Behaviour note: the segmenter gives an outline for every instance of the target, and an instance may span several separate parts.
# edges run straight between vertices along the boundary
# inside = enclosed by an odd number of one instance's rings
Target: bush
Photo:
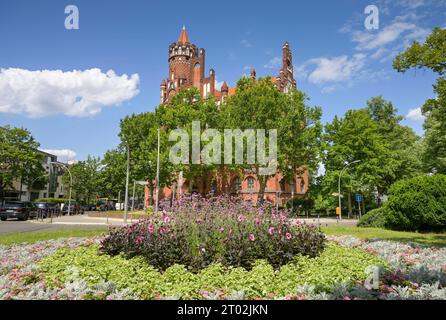
[[[197,197],[192,197],[175,204],[168,212],[164,211],[159,215],[132,225],[113,230],[101,243],[101,251],[111,255],[117,255],[122,253],[129,258],[137,256],[142,256],[154,267],[160,270],[164,270],[175,264],[181,264],[196,272],[214,263],[220,263],[225,266],[242,267],[250,269],[255,260],[266,259],[273,267],[277,268],[289,262],[297,255],[317,257],[323,249],[325,244],[325,237],[319,228],[301,224],[292,224],[287,217],[288,211],[284,210],[277,211],[267,203],[258,208],[246,202],[234,198],[220,197],[207,200]]]
[[[372,228],[386,228],[387,222],[388,209],[384,207],[376,209],[369,211],[366,215],[362,216],[358,223],[357,227]]]
[[[433,176],[421,176],[406,180],[399,181],[392,186],[389,191],[389,199],[385,205],[389,213],[386,218],[386,226],[394,230],[419,231],[442,231],[446,229],[446,175],[435,175]]]
[[[68,203],[69,201],[69,199],[59,198],[42,198],[34,200],[34,202],[55,203],[60,203],[58,204],[64,203]],[[71,202],[75,202],[75,200],[73,199],[71,199]]]
[[[358,282],[362,283],[368,275],[364,270],[371,265],[387,265],[384,261],[360,249],[343,247],[333,244],[328,244],[325,250],[316,258],[298,256],[277,271],[264,260],[255,261],[250,271],[240,268],[226,268],[221,264],[215,263],[195,274],[190,272],[183,265],[173,265],[164,272],[160,273],[152,267],[141,257],[126,259],[122,256],[113,257],[99,253],[97,246],[81,247],[75,249],[65,248],[59,250],[53,255],[43,259],[38,266],[38,271],[44,273],[44,280],[49,287],[62,287],[77,277],[83,279],[91,288],[104,281],[112,281],[120,290],[127,289],[133,294],[140,298],[149,299],[172,297],[179,299],[205,299],[213,297],[230,299],[237,292],[243,292],[243,297],[248,299],[265,298],[278,298],[296,294],[298,286],[309,285],[315,285],[318,292],[326,291],[330,292],[336,284],[343,283],[354,285]]]

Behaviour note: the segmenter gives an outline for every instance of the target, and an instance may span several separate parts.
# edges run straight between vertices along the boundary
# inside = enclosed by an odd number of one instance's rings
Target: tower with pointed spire
[[[235,93],[235,88],[230,88],[225,81],[220,91],[216,86],[216,74],[214,70],[210,69],[206,77],[205,54],[205,49],[199,48],[191,42],[185,26],[183,26],[178,40],[169,46],[169,74],[167,79],[162,80],[160,91],[160,104],[167,103],[169,99],[183,88],[187,88],[196,87],[200,92],[202,97],[214,96],[218,102],[222,102],[226,97]],[[293,70],[292,53],[288,41],[283,45],[282,64],[279,76],[271,78],[278,89],[282,92],[287,92],[292,88],[296,88],[296,82],[294,78]],[[254,68],[251,71],[251,79],[256,80],[256,72]]]

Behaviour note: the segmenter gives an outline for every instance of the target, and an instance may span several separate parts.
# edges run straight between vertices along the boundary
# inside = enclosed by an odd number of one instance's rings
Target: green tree
[[[225,113],[226,124],[228,128],[245,130],[250,129],[263,129],[267,131],[273,129],[277,129],[278,169],[288,180],[297,172],[307,169],[311,171],[316,169],[320,153],[320,139],[322,128],[320,123],[321,109],[316,107],[310,107],[306,104],[307,98],[303,93],[293,89],[287,94],[281,93],[275,86],[269,77],[254,81],[244,77],[238,82],[235,95],[229,98],[227,104],[223,109]],[[255,165],[243,165],[242,168],[254,169],[260,182],[259,201],[262,201],[269,176],[259,175],[259,169],[264,166],[257,162]],[[266,144],[268,151],[268,138]]]
[[[390,144],[380,132],[379,126],[371,117],[368,109],[361,109],[359,110],[348,110],[343,118],[335,117],[332,123],[327,124],[325,128],[324,140],[325,146],[325,156],[324,163],[326,171],[325,175],[326,183],[331,186],[331,193],[337,191],[337,184],[340,171],[344,168],[345,164],[360,160],[361,162],[356,164],[344,173],[342,180],[343,190],[347,190],[346,194],[349,199],[349,213],[351,210],[351,192],[358,191],[369,197],[375,190],[379,194],[383,194],[389,186],[387,179],[392,169],[396,165],[391,156]]]
[[[432,99],[428,99],[422,107],[422,111],[426,118],[424,126],[426,130],[424,141],[424,147],[423,162],[430,172],[446,173],[446,75],[446,29],[435,28],[432,34],[426,40],[423,44],[415,42],[407,49],[396,57],[393,63],[394,68],[400,72],[405,72],[411,69],[429,69],[440,76],[433,87],[436,97]]]
[[[41,183],[45,172],[43,165],[42,167],[43,154],[38,151],[39,144],[32,136],[28,130],[21,128],[17,128],[9,126],[0,127],[0,198],[3,199],[5,190],[13,187],[13,182],[17,180],[29,185],[40,181]]]
[[[413,177],[422,173],[421,152],[420,153],[421,145],[420,139],[410,127],[405,126],[400,123],[404,118],[397,114],[398,110],[393,105],[391,101],[386,101],[382,96],[371,98],[367,103],[369,114],[378,126],[378,131],[389,145],[391,158],[388,162],[393,165],[387,168],[388,170],[385,179],[388,185],[381,191],[386,192],[389,186],[399,180]]]
[[[87,161],[80,161],[70,166],[70,171],[72,175],[72,197],[81,202],[86,203],[90,203],[98,194],[99,184],[99,173],[101,162],[99,158],[88,156]],[[63,177],[63,181],[65,185],[70,185],[70,176],[67,170]]]
[[[109,150],[105,153],[102,161],[101,162],[101,168],[98,174],[98,188],[99,196],[113,199],[118,197],[120,191],[124,193],[125,188],[126,170],[126,163],[127,159],[126,152],[120,147],[115,149]]]

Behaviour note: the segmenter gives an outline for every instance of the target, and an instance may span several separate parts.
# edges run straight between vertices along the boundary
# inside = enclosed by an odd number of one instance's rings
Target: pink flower
[[[153,224],[149,224],[148,230],[150,234],[153,234],[154,232],[154,225]]]
[[[220,233],[223,233],[225,230],[222,226],[219,230]]]
[[[245,219],[244,215],[243,214],[239,216],[238,219],[239,222],[243,222]]]
[[[276,218],[276,216],[273,212],[271,216],[272,220],[275,220]]]
[[[286,233],[286,239],[289,240],[293,237],[292,236],[290,233]]]
[[[250,234],[249,236],[249,240],[251,241],[255,241],[255,237],[254,234]]]
[[[286,216],[282,214],[280,214],[280,218],[283,222],[284,221],[286,220]]]
[[[268,230],[268,233],[271,235],[275,234],[274,233],[274,227],[270,227]]]
[[[256,218],[255,221],[256,226],[259,226],[261,223],[260,219],[258,218]]]
[[[164,220],[164,224],[165,222],[166,224],[170,222],[170,218],[167,216],[165,216]]]

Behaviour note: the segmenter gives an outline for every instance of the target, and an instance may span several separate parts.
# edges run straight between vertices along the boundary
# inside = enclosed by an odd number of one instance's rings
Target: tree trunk
[[[365,207],[365,199],[363,195],[362,208],[362,215],[366,214]]]
[[[150,180],[149,185],[150,198],[149,205],[152,206],[153,206],[153,182],[154,181]]]
[[[352,196],[350,190],[348,193],[348,219],[351,219],[352,213]]]
[[[263,203],[264,201],[264,197],[266,186],[267,181],[267,177],[265,176],[258,176],[259,178],[259,183],[260,185],[257,200],[257,205],[259,205]]]

